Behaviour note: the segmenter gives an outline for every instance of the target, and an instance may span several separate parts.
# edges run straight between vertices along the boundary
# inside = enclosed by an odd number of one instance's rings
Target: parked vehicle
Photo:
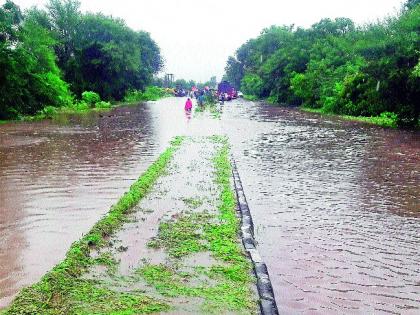
[[[175,96],[180,97],[188,96],[187,95],[187,91],[183,90],[185,89],[178,88],[176,89],[175,90]]]
[[[218,84],[218,91],[217,93],[220,101],[221,94],[222,96],[224,93],[225,99],[225,100],[229,101],[233,99],[237,98],[237,92],[233,86],[227,81],[223,81]]]

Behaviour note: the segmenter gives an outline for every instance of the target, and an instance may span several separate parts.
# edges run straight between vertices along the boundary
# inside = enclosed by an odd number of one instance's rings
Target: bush
[[[204,103],[207,105],[212,105],[216,104],[216,100],[211,93],[209,93],[205,95],[204,99]]]
[[[261,96],[262,89],[263,85],[263,81],[262,80],[258,75],[254,74],[246,74],[242,80],[241,81],[241,90],[242,90],[244,94],[249,95]]]
[[[159,87],[153,86],[151,86],[146,88],[144,92],[142,92],[138,90],[128,90],[125,95],[124,100],[126,102],[134,102],[151,101],[155,101],[159,99],[168,95],[169,95],[165,89]]]
[[[148,86],[150,87],[146,87],[145,91],[143,94],[145,98],[145,100],[155,101],[166,96],[167,95],[165,90],[162,88],[154,86]]]
[[[97,102],[95,105],[95,108],[102,109],[106,109],[111,108],[111,104],[110,102],[100,101],[101,102]]]
[[[142,92],[137,90],[128,90],[124,98],[124,102],[130,102],[128,103],[136,102],[140,102],[145,100],[145,98]]]
[[[76,111],[85,111],[90,109],[90,107],[86,102],[82,100],[83,101],[79,101],[73,104],[71,108]]]
[[[87,105],[91,107],[95,107],[95,104],[101,101],[99,94],[95,92],[90,91],[86,91],[82,93],[82,101],[84,101]]]
[[[38,111],[34,117],[35,120],[46,119],[52,119],[58,112],[58,108],[53,106],[47,106],[42,109]]]
[[[258,100],[258,97],[254,95],[250,95],[244,94],[244,99],[250,101],[254,101]]]

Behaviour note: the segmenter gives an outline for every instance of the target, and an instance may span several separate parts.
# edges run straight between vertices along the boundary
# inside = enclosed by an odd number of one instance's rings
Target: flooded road
[[[236,103],[224,109],[223,125],[230,137],[244,188],[254,220],[260,252],[268,267],[281,314],[420,314],[420,206],[418,198],[420,194],[420,134],[379,128],[301,113],[285,109]]]
[[[69,246],[94,224],[166,146],[172,135],[222,133],[228,134],[254,220],[260,252],[268,266],[280,312],[284,314],[391,313],[414,314],[420,312],[420,256],[419,249],[420,213],[418,197],[420,193],[420,133],[388,130],[277,108],[241,101],[226,103],[220,120],[185,116],[181,99],[172,98],[136,107],[121,107],[105,114],[93,113],[85,116],[63,117],[62,121],[0,125],[0,307],[5,306],[19,289],[36,281],[63,258]]]

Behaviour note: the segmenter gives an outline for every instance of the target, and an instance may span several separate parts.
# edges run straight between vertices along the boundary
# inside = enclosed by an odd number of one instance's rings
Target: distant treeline
[[[149,34],[141,31],[137,32],[129,28],[123,20],[101,14],[81,13],[79,0],[50,0],[45,11],[34,7],[22,13],[19,6],[8,0],[0,9],[0,119],[9,119],[25,114],[34,114],[46,106],[68,106],[85,91],[97,92],[103,100],[122,100],[128,90],[142,90],[153,81],[153,75],[161,70],[163,63],[159,48]]]
[[[274,103],[297,105],[320,109],[325,112],[358,116],[376,116],[383,113],[396,115],[398,125],[414,125],[418,123],[420,104],[420,0],[408,0],[397,16],[389,17],[382,21],[358,27],[349,18],[324,19],[307,29],[291,26],[273,26],[263,30],[259,37],[249,40],[236,51],[235,57],[229,57],[225,70],[227,79],[246,94],[265,98]]]

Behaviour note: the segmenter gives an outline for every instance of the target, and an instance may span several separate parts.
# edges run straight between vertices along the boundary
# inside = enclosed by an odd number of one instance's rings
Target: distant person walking
[[[185,111],[186,111],[190,112],[192,109],[192,102],[191,98],[188,97],[186,102],[185,105]]]
[[[201,92],[197,99],[198,103],[198,104],[200,107],[203,106],[204,102],[204,92]]]

